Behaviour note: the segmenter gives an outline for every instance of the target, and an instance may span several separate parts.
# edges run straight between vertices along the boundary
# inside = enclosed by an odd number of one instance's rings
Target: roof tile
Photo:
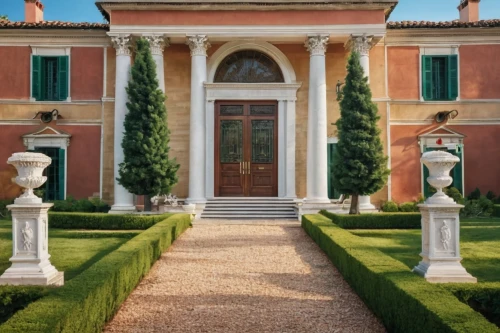
[[[79,23],[58,21],[42,21],[38,23],[30,23],[19,21],[0,20],[0,29],[72,29],[95,30],[109,30],[109,24],[95,23],[83,22]]]
[[[427,21],[412,21],[390,22],[387,23],[387,29],[420,29],[424,28],[431,29],[461,28],[477,28],[496,27],[500,27],[500,19],[493,19],[491,20],[482,20],[474,22],[462,22],[458,20],[452,21],[437,22]]]

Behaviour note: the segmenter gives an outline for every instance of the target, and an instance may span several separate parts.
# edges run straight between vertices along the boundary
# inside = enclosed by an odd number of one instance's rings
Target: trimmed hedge
[[[500,205],[494,205],[493,208],[492,216],[496,217],[500,217]]]
[[[499,332],[498,328],[468,306],[460,301],[451,291],[442,286],[428,283],[422,278],[410,272],[407,266],[397,260],[366,244],[364,240],[330,222],[326,217],[319,215],[303,215],[302,220],[303,228],[328,256],[346,280],[368,306],[382,321],[388,332],[403,332],[407,333],[434,332],[446,333],[457,332],[462,333],[479,332],[484,333]]]
[[[9,320],[0,327],[1,333],[42,332],[92,333],[101,331],[105,324],[116,312],[121,304],[133,290],[140,281],[148,272],[153,264],[175,239],[191,225],[190,214],[177,214],[153,226],[128,242],[99,261],[82,273],[68,282],[62,287],[54,290],[47,296],[29,305],[26,309],[19,311]]]
[[[491,283],[471,284],[455,284],[448,286],[459,299],[470,306],[475,310],[483,314],[486,318],[500,327],[500,283],[496,282]]]
[[[149,215],[139,215],[133,214],[123,215],[119,215],[103,213],[73,213],[67,212],[63,213],[59,212],[49,212],[49,224],[51,228],[72,229],[110,230],[144,230],[149,228],[159,222],[164,220],[170,216],[173,214]]]
[[[25,308],[26,306],[45,295],[47,291],[46,287],[8,286],[0,286],[0,323],[4,322],[8,319],[15,313],[20,310]]]
[[[336,214],[323,210],[319,213],[326,217],[343,229],[421,229],[421,213],[386,213],[366,214],[356,215]]]

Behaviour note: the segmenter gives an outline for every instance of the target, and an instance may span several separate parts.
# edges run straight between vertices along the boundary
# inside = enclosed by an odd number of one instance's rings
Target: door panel
[[[221,119],[219,123],[219,131],[220,135],[219,140],[219,149],[220,175],[219,184],[220,190],[219,195],[224,196],[240,196],[244,195],[244,179],[242,174],[240,165],[243,160],[243,150],[244,146],[243,141],[243,127],[244,119],[237,119],[227,120]]]
[[[277,102],[238,102],[232,101],[230,102],[217,102],[215,120],[215,150],[215,196],[277,196]]]

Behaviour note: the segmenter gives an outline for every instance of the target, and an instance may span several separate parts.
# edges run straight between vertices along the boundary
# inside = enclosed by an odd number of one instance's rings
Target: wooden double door
[[[255,101],[251,102],[229,101],[218,101],[215,105],[215,196],[276,197],[277,193],[277,120],[278,113],[276,101]]]

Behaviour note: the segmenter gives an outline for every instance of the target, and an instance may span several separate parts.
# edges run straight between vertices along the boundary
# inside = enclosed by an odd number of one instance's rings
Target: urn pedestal
[[[15,153],[8,159],[7,163],[15,166],[19,175],[13,179],[17,184],[24,188],[24,192],[19,198],[15,199],[14,204],[6,207],[12,212],[12,250],[13,254],[10,260],[13,264],[0,277],[0,285],[51,285],[60,286],[64,284],[64,275],[55,268],[50,262],[50,256],[48,250],[48,210],[54,204],[42,203],[42,199],[33,194],[33,189],[39,187],[46,181],[46,177],[42,175],[43,170],[51,163],[51,158],[39,153]]]
[[[453,179],[449,175],[451,170],[460,159],[449,153],[441,151],[431,151],[423,154],[421,160],[429,169],[429,176],[426,180],[437,190],[436,194],[426,200],[424,204],[418,205],[422,216],[421,222],[422,232],[422,250],[420,254],[422,261],[412,270],[422,276],[429,282],[438,283],[466,282],[471,283],[476,283],[477,279],[470,275],[461,264],[460,249],[460,227],[459,212],[464,206],[458,204],[441,190],[452,184]]]
[[[461,264],[459,237],[460,228],[459,211],[464,206],[456,204],[441,205],[427,204],[418,205],[422,215],[422,251],[420,254],[422,261],[412,270],[422,276],[429,282],[438,283],[465,282],[476,283],[477,279],[468,273]]]
[[[12,214],[13,255],[10,259],[12,266],[6,270],[0,278],[0,285],[10,284],[11,285],[49,285],[62,286],[64,283],[64,273],[58,271],[50,262],[50,256],[48,252],[48,210],[54,204],[44,204],[22,205],[17,204],[7,206]]]

